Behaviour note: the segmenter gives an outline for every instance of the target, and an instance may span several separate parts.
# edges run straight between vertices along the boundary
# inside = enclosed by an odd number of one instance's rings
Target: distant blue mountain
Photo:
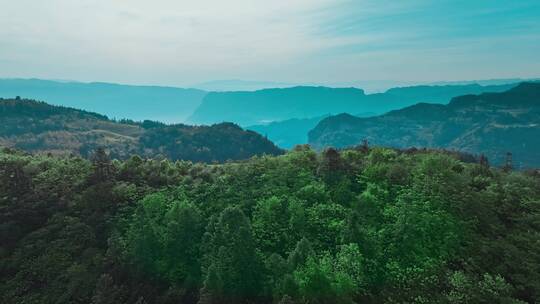
[[[18,96],[31,99],[41,100],[51,104],[77,108],[106,115],[110,118],[141,120],[148,119],[172,123],[183,122],[200,104],[207,92],[196,89],[186,89],[170,87],[125,85],[105,83],[91,83],[67,82],[32,79],[0,79],[0,97],[11,98]]]
[[[251,92],[212,92],[207,94],[188,122],[198,124],[209,124],[229,121],[245,126],[265,124],[276,121],[281,121],[295,118],[302,119],[318,117],[330,114],[348,113],[353,114],[369,112],[380,114],[422,102],[446,104],[454,97],[469,94],[479,94],[485,92],[502,92],[515,86],[517,84],[508,84],[485,86],[474,84],[467,85],[421,86],[394,88],[383,93],[371,94],[366,94],[363,90],[355,88],[299,87],[260,90]]]

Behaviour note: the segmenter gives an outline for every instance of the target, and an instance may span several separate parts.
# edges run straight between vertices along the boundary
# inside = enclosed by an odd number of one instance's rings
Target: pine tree
[[[121,302],[121,289],[115,285],[112,277],[108,274],[104,274],[97,280],[96,286],[92,300],[92,304],[115,304]]]
[[[343,172],[344,166],[339,151],[334,148],[328,148],[322,152],[322,160],[318,170],[319,175],[321,176],[326,183],[333,184],[337,182]]]
[[[483,154],[481,154],[479,159],[479,163],[481,167],[485,168],[489,168],[489,162],[487,157]]]
[[[109,157],[104,148],[100,147],[94,153],[91,157],[91,160],[93,165],[94,171],[90,179],[91,184],[96,184],[106,182],[111,180],[113,176],[113,166]]]
[[[200,291],[198,304],[218,304],[222,303],[223,286],[223,282],[214,264],[212,264],[208,269],[206,278],[203,286]]]
[[[295,249],[290,254],[288,258],[288,264],[292,272],[298,267],[305,264],[309,256],[313,255],[313,250],[311,244],[308,239],[304,237],[297,244]]]
[[[251,298],[256,297],[260,294],[262,287],[262,267],[255,250],[255,243],[253,238],[250,224],[248,219],[240,209],[236,207],[229,207],[222,212],[220,216],[210,241],[210,252],[207,258],[214,263],[218,275],[224,284],[223,288],[224,294],[228,299],[241,298]]]
[[[504,164],[503,169],[505,172],[509,172],[513,170],[512,155],[512,153],[511,152],[507,152],[506,155],[505,166]]]

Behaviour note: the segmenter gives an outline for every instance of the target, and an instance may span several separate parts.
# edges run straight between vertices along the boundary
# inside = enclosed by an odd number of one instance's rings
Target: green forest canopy
[[[89,161],[78,157],[34,156],[6,149],[0,153],[0,303],[11,303],[510,303],[537,302],[540,298],[540,180],[538,172],[514,172],[491,168],[486,164],[463,163],[448,153],[423,151],[402,152],[388,149],[363,147],[355,150],[338,151],[330,149],[318,154],[305,146],[300,146],[285,155],[257,157],[247,161],[217,165],[177,161],[145,159],[135,156],[125,161],[111,160],[100,148]]]

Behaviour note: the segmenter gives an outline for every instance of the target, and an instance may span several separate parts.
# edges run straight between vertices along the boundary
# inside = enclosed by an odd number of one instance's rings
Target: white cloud
[[[0,18],[0,42],[10,45],[0,52],[0,58],[23,65],[35,66],[64,65],[70,75],[81,69],[92,74],[97,73],[100,69],[113,75],[125,71],[145,73],[165,74],[165,78],[175,75],[180,82],[193,82],[208,79],[208,73],[215,73],[217,77],[226,77],[235,73],[242,74],[252,70],[254,66],[262,70],[275,64],[286,64],[300,56],[340,41],[331,39],[319,40],[312,34],[314,23],[308,16],[335,2],[327,0],[267,1],[240,0],[228,1],[177,1],[170,0],[150,1],[132,0],[84,1],[62,0],[40,1],[30,0],[2,1],[2,14]]]
[[[493,39],[480,39],[476,34],[465,39],[459,35],[468,32],[474,18],[467,17],[462,23],[457,18],[461,12],[455,8],[449,17],[445,10],[437,17],[438,5],[448,5],[448,1],[435,2],[423,0],[383,3],[373,0],[191,0],[0,0],[0,77],[32,77],[184,85],[219,79],[269,80],[287,82],[323,82],[352,81],[360,79],[426,79],[437,77],[442,80],[451,73],[452,77],[469,78],[471,63],[476,63],[474,74],[495,77],[491,73],[498,68],[499,73],[518,71],[514,76],[526,76],[539,68],[530,62],[532,50],[538,50],[539,44],[531,38],[518,40],[516,33],[510,31],[509,42],[493,49]],[[512,54],[526,54],[501,63],[498,57],[508,58]],[[453,38],[439,34],[451,32],[461,30]],[[521,17],[522,23],[531,22],[538,29],[538,22]],[[516,24],[513,18],[507,18],[511,27]],[[488,57],[481,52],[494,51]],[[479,6],[479,12],[483,13],[484,6]],[[474,43],[481,45],[472,49]]]

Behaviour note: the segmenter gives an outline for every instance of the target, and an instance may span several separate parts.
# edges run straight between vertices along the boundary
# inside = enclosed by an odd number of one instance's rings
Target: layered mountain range
[[[212,124],[226,121],[235,123],[244,127],[260,125],[294,119],[313,119],[334,114],[345,113],[353,114],[364,113],[380,114],[420,102],[447,103],[454,97],[467,94],[478,94],[484,92],[501,92],[515,86],[517,82],[509,82],[482,85],[469,83],[461,84],[428,85],[393,88],[383,93],[365,94],[363,90],[355,88],[339,88],[304,86],[266,89],[251,91],[207,92],[202,90],[157,86],[138,86],[96,82],[90,83],[28,79],[0,79],[0,98],[13,98],[17,96],[46,102],[51,104],[75,108],[102,114],[111,118],[139,120],[147,119],[169,123]],[[275,141],[284,141],[280,137]]]
[[[355,88],[301,87],[271,89],[267,89],[251,92],[210,92],[203,99],[200,105],[187,122],[198,124],[208,124],[229,121],[237,123],[242,126],[260,125],[294,118],[298,119],[313,118],[331,114],[348,113],[353,114],[370,112],[378,114],[408,106],[421,102],[439,103],[444,104],[449,102],[452,97],[468,94],[476,94],[486,92],[503,92],[517,84],[508,84],[483,86],[476,84],[466,85],[418,86],[391,89],[383,93],[365,94],[363,90]]]
[[[538,125],[540,121],[538,113],[538,83],[500,83],[489,85],[470,84],[404,87],[390,89],[383,93],[367,94],[355,88],[298,87],[239,92],[209,92],[161,87],[128,86],[99,83],[81,83],[34,80],[0,80],[0,96],[34,96],[62,107],[24,99],[3,99],[0,104],[1,110],[0,145],[35,152],[87,154],[99,146],[107,146],[114,157],[124,158],[134,153],[148,157],[160,155],[174,159],[185,159],[197,161],[223,161],[229,159],[244,159],[254,155],[282,153],[271,141],[283,148],[291,149],[294,145],[308,143],[319,150],[328,146],[343,147],[357,145],[366,138],[371,144],[401,148],[422,147],[451,149],[476,154],[485,153],[493,163],[500,164],[506,160],[508,151],[512,153],[517,167],[540,166]],[[150,121],[136,122],[130,119],[112,120],[107,117],[146,119],[165,117],[162,121],[187,120],[194,126],[182,124],[167,124]],[[254,131],[245,131],[241,127]]]
[[[56,81],[33,79],[0,79],[0,98],[12,98],[19,96],[26,98],[44,101],[51,104],[75,108],[100,113],[112,118],[123,119],[141,120],[148,119],[170,123],[180,123],[186,120],[195,110],[199,106],[207,92],[202,90],[157,86],[145,86],[125,85],[99,82],[91,83]]]

